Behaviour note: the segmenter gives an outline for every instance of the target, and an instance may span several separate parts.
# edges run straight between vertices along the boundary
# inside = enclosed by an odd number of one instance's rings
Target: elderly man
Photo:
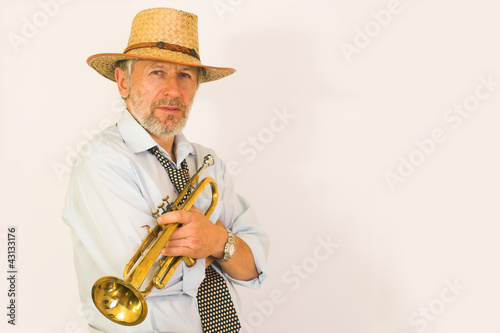
[[[69,186],[63,216],[72,231],[75,263],[78,278],[80,294],[90,328],[105,332],[238,332],[241,327],[238,317],[239,301],[233,284],[256,288],[267,278],[266,265],[268,238],[258,225],[249,203],[236,193],[225,166],[212,150],[190,142],[181,133],[187,121],[196,91],[200,83],[217,80],[233,73],[234,69],[206,66],[200,62],[198,46],[197,17],[193,14],[167,8],[156,8],[140,12],[134,19],[128,44],[123,53],[96,54],[88,59],[89,65],[105,77],[117,83],[119,93],[125,101],[126,108],[117,123],[96,136],[89,144],[91,153],[75,161]],[[128,324],[125,314],[115,311],[128,306],[121,300],[105,300],[102,305],[113,314],[104,317],[92,304],[91,291],[95,281],[104,276],[121,276],[125,266],[149,233],[145,226],[155,227],[156,223],[166,226],[177,223],[181,224],[160,248],[162,256],[183,257],[164,288],[152,290],[146,299],[148,311],[136,322]],[[153,216],[152,212],[165,195],[176,198],[186,182],[202,164],[207,153],[215,156],[215,164],[205,169],[201,177],[212,177],[218,186],[219,198],[215,209],[208,219],[204,214],[213,199],[209,190],[202,192],[191,209],[171,211],[159,216]],[[108,282],[102,292],[109,299],[110,290],[116,291],[121,285]],[[207,294],[214,284],[220,289],[216,295]],[[197,259],[195,266],[187,267],[187,258]],[[126,310],[132,313],[139,310],[133,307]],[[213,305],[213,299],[221,304]]]

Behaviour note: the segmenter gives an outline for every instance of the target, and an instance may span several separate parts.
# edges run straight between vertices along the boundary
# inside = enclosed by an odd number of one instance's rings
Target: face
[[[121,96],[126,98],[127,108],[138,122],[153,136],[162,139],[170,138],[182,131],[187,121],[189,113],[197,88],[197,67],[175,64],[167,62],[144,60],[138,60],[134,65],[128,81],[120,67],[116,69],[116,76]]]

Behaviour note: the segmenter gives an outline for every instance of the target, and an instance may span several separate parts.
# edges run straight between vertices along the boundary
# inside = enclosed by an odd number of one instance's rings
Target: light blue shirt
[[[177,194],[166,172],[154,155],[146,151],[157,144],[143,127],[125,110],[116,125],[109,127],[91,140],[81,151],[86,153],[75,161],[67,193],[63,216],[65,223],[71,228],[74,247],[74,258],[81,299],[87,319],[91,327],[106,332],[202,332],[196,296],[198,288],[204,277],[205,259],[199,259],[194,267],[188,268],[182,261],[163,290],[154,289],[146,298],[148,305],[148,315],[144,322],[136,326],[128,327],[115,324],[106,318],[94,307],[91,297],[91,290],[95,281],[101,277],[110,275],[121,278],[126,264],[138,248],[147,234],[146,224],[153,227],[156,222],[151,213],[167,194],[175,201]],[[199,179],[210,176],[217,182],[219,193],[219,201],[210,219],[214,224],[218,219],[230,230],[246,242],[251,249],[259,275],[255,280],[243,281],[234,279],[221,270],[217,264],[212,265],[226,280],[238,313],[240,301],[234,288],[235,284],[257,289],[267,277],[266,261],[269,245],[269,239],[259,226],[248,202],[236,193],[224,164],[213,151],[200,145],[188,142],[181,133],[175,137],[174,149],[176,153],[178,169],[182,160],[186,159],[191,177],[199,169],[206,154],[213,154],[216,163],[206,169]],[[208,186],[194,204],[204,212],[211,202],[211,190]],[[159,146],[163,155],[174,165],[169,155]]]

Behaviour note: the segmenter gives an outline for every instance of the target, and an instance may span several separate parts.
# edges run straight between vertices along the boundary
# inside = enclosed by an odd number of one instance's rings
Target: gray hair
[[[114,67],[118,67],[122,69],[125,75],[125,80],[126,78],[127,83],[130,83],[130,78],[133,68],[137,60],[138,59],[124,59],[116,62],[116,66]]]

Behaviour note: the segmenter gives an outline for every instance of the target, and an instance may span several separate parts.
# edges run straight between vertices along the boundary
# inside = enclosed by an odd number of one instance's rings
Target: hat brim
[[[115,82],[115,70],[117,61],[128,59],[139,59],[163,61],[179,64],[203,68],[202,74],[201,83],[213,81],[223,78],[234,73],[236,70],[231,68],[208,66],[204,65],[197,59],[191,56],[178,52],[168,50],[164,50],[156,48],[145,48],[141,49],[137,49],[129,53],[103,53],[90,56],[87,60],[88,65],[91,67],[104,77]]]

